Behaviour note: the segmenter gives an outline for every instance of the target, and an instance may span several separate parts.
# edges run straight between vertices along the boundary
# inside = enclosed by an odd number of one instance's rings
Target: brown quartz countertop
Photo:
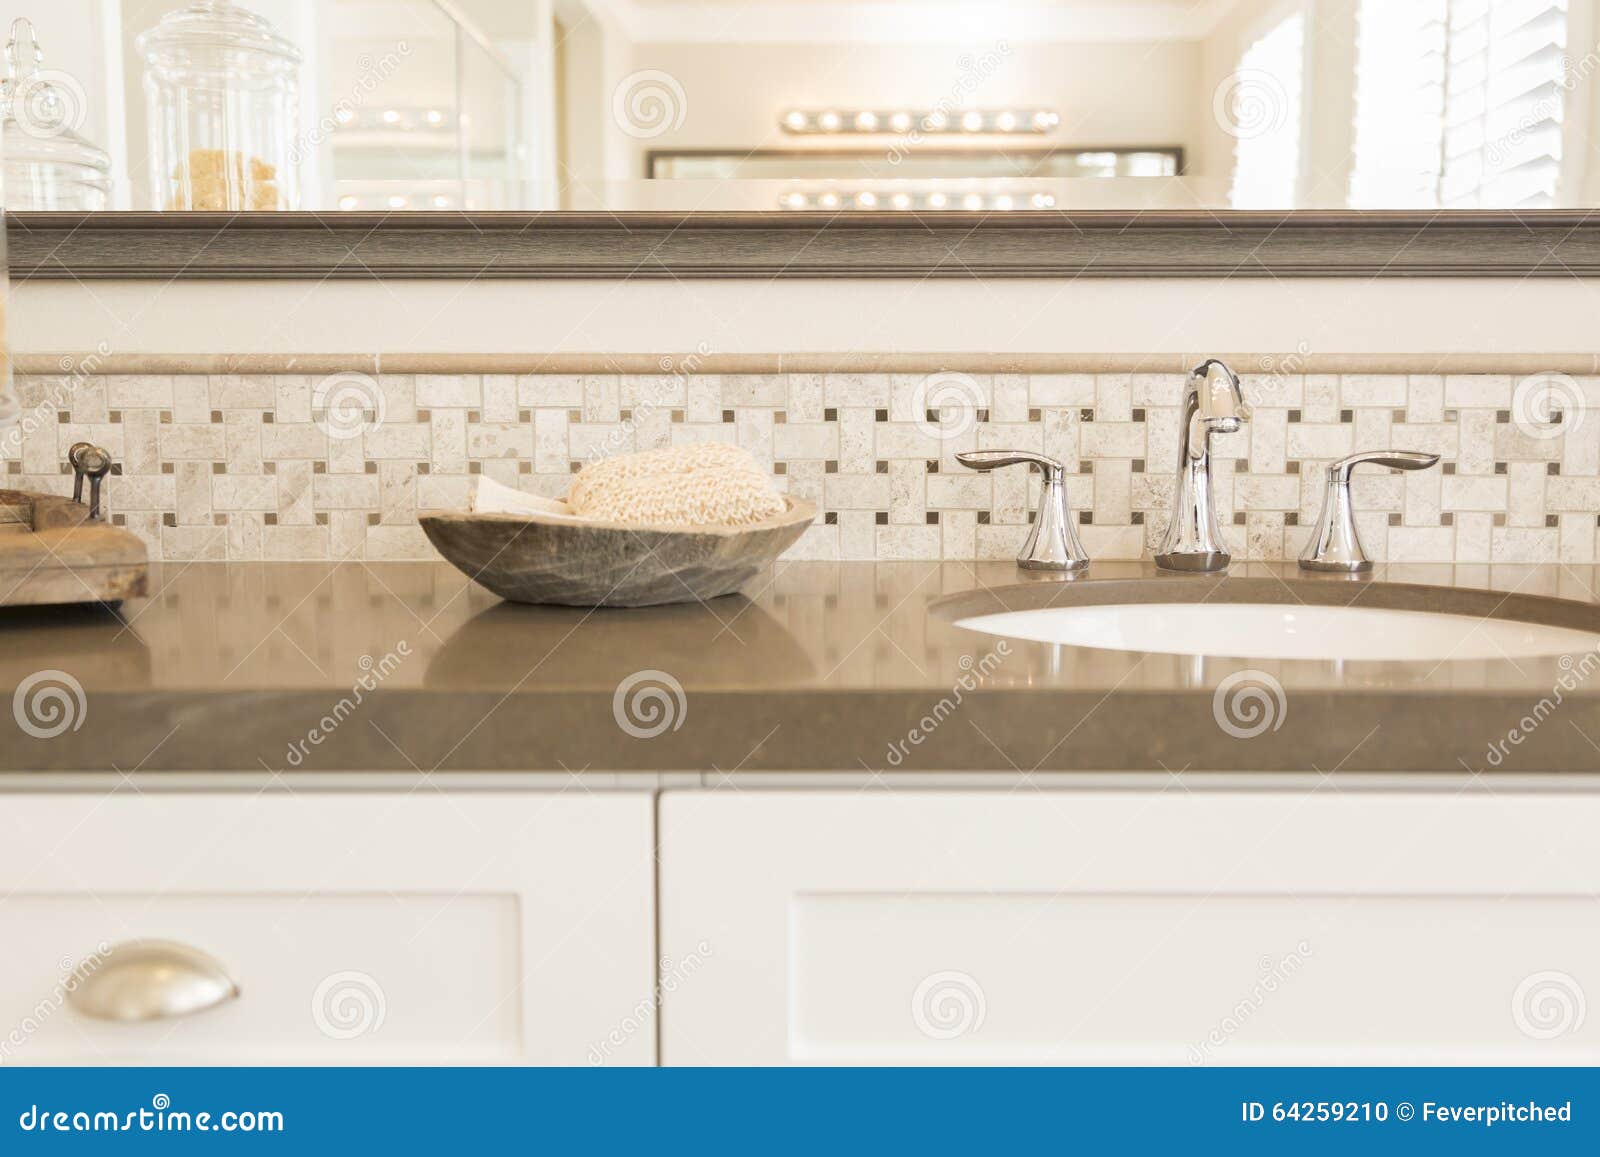
[[[1277,601],[1422,608],[1531,619],[1600,632],[1600,567],[1389,566],[1360,579],[1304,575],[1291,564],[1239,564],[1226,576],[1170,576],[1139,563],[1097,563],[1080,577],[1026,577],[1009,563],[839,563],[783,562],[740,594],[703,605],[600,611],[504,604],[444,564],[169,564],[154,569],[151,597],[111,608],[0,609],[0,688],[13,709],[0,725],[0,770],[19,771],[741,771],[1182,771],[1600,771],[1600,659],[1551,658],[1433,663],[1233,660],[1092,650],[998,638],[954,626],[956,615],[1086,601]],[[1274,726],[1249,739],[1227,733],[1213,713],[1215,691],[1231,674],[1262,671],[1284,689]]]

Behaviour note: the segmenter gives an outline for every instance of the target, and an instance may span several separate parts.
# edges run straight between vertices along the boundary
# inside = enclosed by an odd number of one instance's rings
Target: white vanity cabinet
[[[1600,796],[1588,791],[1386,789],[1330,781],[1272,790],[719,789],[9,792],[0,806],[0,1063],[490,1063],[730,1065],[804,1063],[1600,1063],[1600,894]],[[76,989],[117,976],[117,943],[168,941],[212,956],[240,991],[205,1011],[122,1023],[85,1016]]]
[[[1600,1011],[1584,1007],[1600,995],[1600,798],[1569,793],[1346,791],[1329,781],[1319,789],[1264,791],[877,792],[865,791],[665,792],[659,809],[662,965],[697,961],[663,998],[663,1064],[904,1063],[1600,1063]]]
[[[342,1064],[437,1063],[652,1064],[656,1060],[654,1022],[638,1015],[651,999],[654,977],[653,797],[647,792],[453,792],[424,787],[406,793],[269,792],[8,794],[0,798],[0,1044],[4,1063]],[[238,984],[238,997],[188,1015],[119,1023],[85,1016],[66,991],[113,977],[118,943],[138,939],[172,941],[210,954]]]

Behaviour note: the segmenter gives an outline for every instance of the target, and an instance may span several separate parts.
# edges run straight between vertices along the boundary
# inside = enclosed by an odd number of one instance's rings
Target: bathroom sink
[[[1445,661],[1520,658],[1580,653],[1600,647],[1600,636],[1587,631],[1506,619],[1408,610],[1288,604],[1199,602],[1062,606],[981,615],[956,620],[959,627],[1009,638],[1111,650],[1261,659]]]

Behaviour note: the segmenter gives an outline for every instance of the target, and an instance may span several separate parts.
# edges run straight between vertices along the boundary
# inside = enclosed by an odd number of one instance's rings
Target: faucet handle
[[[1352,472],[1356,466],[1369,463],[1404,470],[1416,470],[1430,467],[1439,461],[1439,455],[1422,452],[1392,450],[1362,451],[1329,464],[1328,471],[1330,479],[1348,483]]]
[[[1039,468],[1044,475],[1038,507],[1029,536],[1017,558],[1019,568],[1034,570],[1070,571],[1086,567],[1090,560],[1080,541],[1065,497],[1063,464],[1055,458],[1023,450],[979,450],[956,453],[955,458],[960,464],[974,470],[985,471],[1016,465],[1026,465]]]
[[[958,452],[955,456],[959,463],[971,469],[983,471],[1014,465],[1028,464],[1036,466],[1043,472],[1047,484],[1053,480],[1058,481],[1064,476],[1064,465],[1058,460],[1046,455],[1020,450],[980,450],[974,451]]]
[[[1431,467],[1439,461],[1439,455],[1415,451],[1381,450],[1356,453],[1331,463],[1327,468],[1324,498],[1314,534],[1300,557],[1299,566],[1306,570],[1330,572],[1360,572],[1373,567],[1359,540],[1354,523],[1350,492],[1351,475],[1356,466],[1370,463],[1405,470],[1416,470]]]

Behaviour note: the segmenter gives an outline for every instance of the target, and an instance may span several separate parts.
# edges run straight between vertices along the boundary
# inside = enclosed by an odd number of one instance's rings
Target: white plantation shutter
[[[1360,15],[1355,155],[1350,202],[1356,207],[1533,208],[1554,206],[1558,201],[1566,88],[1567,0],[1363,0]]]
[[[1440,199],[1445,207],[1550,207],[1556,203],[1562,151],[1561,130],[1565,92],[1566,0],[1450,0],[1449,12],[1444,141]]]

